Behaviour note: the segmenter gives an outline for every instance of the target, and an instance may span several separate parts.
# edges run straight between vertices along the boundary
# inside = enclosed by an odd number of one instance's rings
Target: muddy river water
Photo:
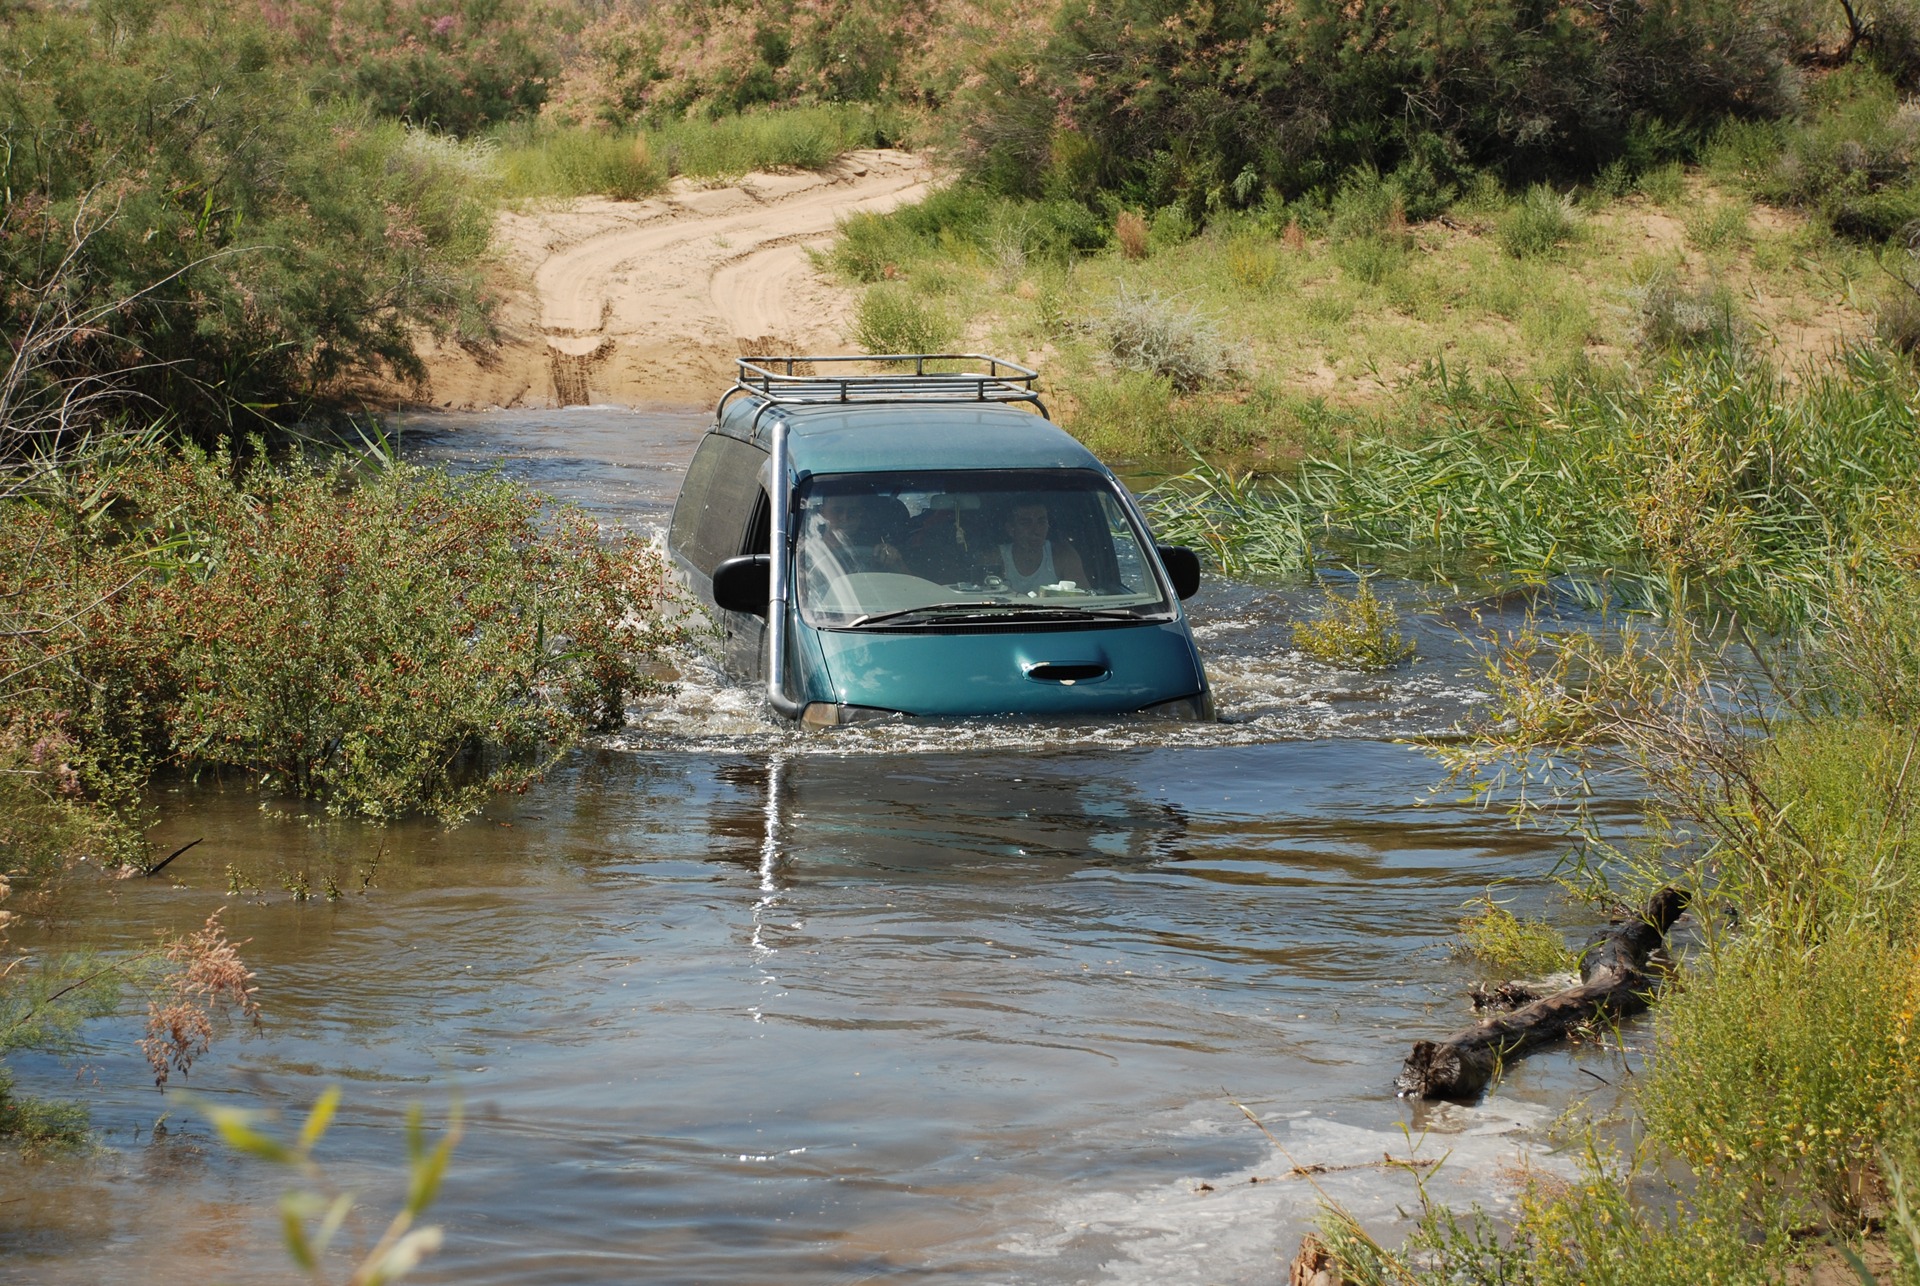
[[[1386,678],[1337,673],[1301,658],[1288,633],[1306,590],[1210,580],[1189,607],[1225,718],[1218,726],[1030,728],[1008,723],[799,735],[763,720],[751,696],[690,658],[676,699],[567,761],[543,784],[460,829],[349,824],[234,788],[171,795],[158,844],[206,839],[159,877],[83,888],[63,933],[130,947],[221,908],[261,978],[265,1025],[219,1043],[186,1084],[201,1100],[300,1113],[331,1083],[344,1087],[343,1111],[319,1152],[329,1182],[361,1191],[365,1209],[348,1236],[371,1237],[403,1188],[407,1107],[438,1123],[458,1098],[469,1126],[434,1216],[447,1238],[418,1279],[449,1282],[1273,1282],[1328,1197],[1396,1240],[1419,1193],[1500,1207],[1520,1166],[1557,1167],[1545,1127],[1576,1097],[1609,1094],[1625,1070],[1607,1051],[1546,1055],[1524,1063],[1481,1105],[1420,1107],[1395,1100],[1391,1081],[1410,1042],[1460,1025],[1469,972],[1443,945],[1465,902],[1498,881],[1525,912],[1549,907],[1545,877],[1566,842],[1450,801],[1434,761],[1400,739],[1452,728],[1481,697],[1478,661],[1459,630],[1469,606],[1400,586],[1422,657]],[[0,1179],[0,1279],[54,1283],[287,1280],[273,1204],[288,1176],[227,1152],[179,1093],[157,1094],[132,1046],[132,1013],[93,1025],[83,1060],[13,1059],[23,1089],[59,1095],[82,1077],[102,1144],[92,1155],[12,1167]],[[618,524],[662,526],[703,416],[600,408],[433,418],[408,424],[410,451],[464,467],[503,467]]]

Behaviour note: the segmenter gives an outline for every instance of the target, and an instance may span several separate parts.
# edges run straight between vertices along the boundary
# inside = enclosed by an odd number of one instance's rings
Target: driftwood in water
[[[1316,1234],[1309,1232],[1304,1236],[1299,1250],[1291,1266],[1288,1281],[1290,1286],[1341,1286],[1342,1278],[1338,1266],[1329,1249]]]
[[[1488,1086],[1501,1064],[1561,1038],[1585,1023],[1620,1019],[1647,1009],[1655,984],[1645,971],[1649,955],[1662,944],[1666,932],[1686,909],[1688,894],[1668,887],[1653,896],[1642,918],[1614,926],[1595,940],[1581,956],[1581,983],[1460,1031],[1439,1042],[1417,1041],[1396,1082],[1401,1096],[1429,1099],[1473,1098]]]

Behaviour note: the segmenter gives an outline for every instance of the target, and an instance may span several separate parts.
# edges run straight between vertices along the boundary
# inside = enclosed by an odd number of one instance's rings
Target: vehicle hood
[[[1190,636],[1182,620],[1170,622],[1059,630],[963,629],[936,631],[825,630],[818,635],[834,701],[924,716],[958,716],[1004,714],[1063,715],[1120,713],[1199,693],[1205,684]],[[1068,682],[1033,677],[1062,672],[1061,667],[1098,667],[1105,673]]]

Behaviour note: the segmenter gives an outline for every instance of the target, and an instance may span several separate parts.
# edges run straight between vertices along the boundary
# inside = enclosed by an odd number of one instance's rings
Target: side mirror
[[[712,593],[715,604],[721,609],[765,617],[770,595],[770,556],[766,554],[751,554],[727,558],[716,567],[712,579]]]
[[[1198,556],[1193,550],[1180,546],[1158,545],[1156,550],[1179,598],[1185,600],[1197,592],[1200,582],[1200,562]]]

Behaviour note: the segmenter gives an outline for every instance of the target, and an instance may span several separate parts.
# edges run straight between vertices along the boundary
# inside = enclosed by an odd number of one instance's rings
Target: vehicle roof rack
[[[720,398],[716,418],[735,395],[751,396],[771,405],[950,402],[1028,403],[1046,418],[1048,413],[1034,385],[1039,372],[1025,366],[985,354],[962,353],[870,355],[759,355],[738,357],[735,384]]]

